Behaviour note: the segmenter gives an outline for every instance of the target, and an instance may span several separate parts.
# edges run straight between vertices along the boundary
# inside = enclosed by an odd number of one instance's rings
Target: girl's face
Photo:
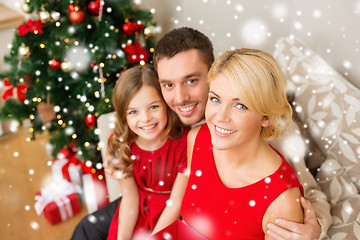
[[[129,103],[126,114],[126,117],[129,128],[137,135],[137,141],[140,141],[148,143],[152,143],[157,140],[162,139],[161,137],[164,132],[167,122],[167,113],[166,106],[164,102],[157,91],[154,87],[144,85],[136,94]]]
[[[238,96],[233,88],[230,80],[222,74],[219,74],[210,84],[210,89],[205,114],[206,121],[210,130],[213,147],[217,149],[223,150],[231,148],[251,142],[257,141],[261,138],[260,134],[262,126],[267,126],[268,122],[263,116],[248,109],[241,101],[241,96]]]

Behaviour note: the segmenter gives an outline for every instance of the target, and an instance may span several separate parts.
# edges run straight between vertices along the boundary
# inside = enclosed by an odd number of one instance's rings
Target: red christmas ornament
[[[50,61],[49,59],[49,66],[54,70],[59,70],[61,65],[60,62],[55,59],[51,59]]]
[[[143,31],[144,27],[142,23],[138,24],[134,22],[131,21],[126,23],[123,26],[123,30],[124,34],[128,35],[137,34],[142,31]]]
[[[97,6],[96,2],[91,2],[88,4],[88,8],[91,14],[94,15],[98,14],[99,12],[99,6]]]
[[[92,15],[96,15],[100,14],[100,0],[95,0],[97,1],[93,1],[88,4],[88,8],[90,12]],[[104,4],[102,10],[101,14],[102,13],[104,12]]]
[[[69,13],[75,11],[75,6],[72,4],[71,3],[68,7],[68,11]]]
[[[150,56],[148,51],[144,48],[137,42],[136,42],[132,45],[127,45],[124,49],[125,52],[129,54],[128,57],[129,62],[132,64],[139,62],[137,63],[139,63],[142,61],[148,62]]]
[[[87,127],[91,128],[95,127],[96,123],[96,118],[94,114],[90,114],[89,112],[85,118],[85,123]]]
[[[85,18],[85,14],[82,10],[78,9],[79,10],[75,10],[71,12],[70,11],[69,17],[71,22],[75,24],[79,24],[83,22]]]
[[[129,23],[126,23],[122,26],[124,34],[128,35],[132,35],[133,31],[132,27],[132,23],[131,22],[127,22]]]

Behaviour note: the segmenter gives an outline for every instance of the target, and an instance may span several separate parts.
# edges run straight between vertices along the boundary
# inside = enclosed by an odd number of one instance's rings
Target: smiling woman
[[[188,158],[190,169],[190,175],[181,210],[181,214],[185,222],[208,239],[270,239],[267,225],[274,222],[278,218],[284,218],[296,222],[303,223],[303,214],[299,199],[303,194],[303,190],[293,170],[282,154],[266,143],[264,139],[270,139],[281,135],[291,121],[291,108],[285,97],[286,81],[276,61],[268,54],[259,50],[249,49],[241,49],[227,52],[214,61],[209,73],[210,90],[205,112],[206,124],[192,129],[188,137]],[[206,224],[201,220],[206,218]]]

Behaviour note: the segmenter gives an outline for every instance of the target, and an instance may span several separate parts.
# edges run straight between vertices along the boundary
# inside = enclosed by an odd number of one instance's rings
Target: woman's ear
[[[272,123],[269,117],[268,116],[264,116],[262,122],[262,127],[268,127],[272,125]]]

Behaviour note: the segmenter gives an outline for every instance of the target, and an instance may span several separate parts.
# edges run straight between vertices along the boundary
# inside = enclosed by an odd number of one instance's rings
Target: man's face
[[[195,49],[191,49],[186,51],[181,52],[170,58],[162,58],[158,63],[158,74],[163,96],[166,102],[169,106],[179,117],[182,122],[186,125],[191,125],[200,122],[204,117],[209,87],[208,80],[207,82],[208,67],[201,59],[199,52]]]

